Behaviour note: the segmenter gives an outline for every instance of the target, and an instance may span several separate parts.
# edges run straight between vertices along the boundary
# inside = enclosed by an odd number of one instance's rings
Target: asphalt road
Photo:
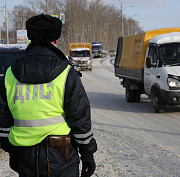
[[[83,75],[82,80],[91,104],[92,110],[92,114],[93,132],[98,144],[98,150],[95,154],[95,158],[97,165],[95,176],[105,176],[109,177],[130,176],[147,177],[151,176],[158,177],[180,177],[180,106],[172,107],[168,107],[166,110],[167,112],[163,114],[159,114],[155,113],[150,99],[145,95],[141,95],[141,101],[138,103],[127,103],[125,97],[125,90],[120,83],[119,78],[115,77],[113,64],[114,60],[111,58],[105,58],[103,59],[93,59],[93,71],[83,71]]]
[[[140,103],[127,103],[125,97],[125,89],[120,84],[120,80],[114,75],[113,58],[105,58],[101,59],[93,58],[93,66],[92,71],[82,71],[83,75],[82,80],[85,89],[91,104],[92,125],[92,129],[98,145],[98,150],[94,155],[97,167],[95,172],[94,177],[119,177],[123,176],[128,177],[134,176],[141,177],[180,177],[180,107],[171,107],[167,108],[167,112],[163,114],[157,114],[155,113],[151,102],[146,95],[142,95]],[[8,156],[0,150],[0,176],[5,177],[10,176],[14,177],[18,175],[8,168]]]

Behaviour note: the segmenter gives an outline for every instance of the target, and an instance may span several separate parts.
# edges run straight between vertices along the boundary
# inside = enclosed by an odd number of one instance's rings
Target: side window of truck
[[[149,46],[149,49],[148,56],[152,58],[152,63],[157,63],[157,59],[158,59],[157,55],[157,51],[155,46]]]

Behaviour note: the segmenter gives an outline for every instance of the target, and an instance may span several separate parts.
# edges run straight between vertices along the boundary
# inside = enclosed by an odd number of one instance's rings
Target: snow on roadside
[[[0,150],[0,176],[3,177],[18,177],[18,174],[12,170],[9,166],[9,154],[4,151],[1,149]]]

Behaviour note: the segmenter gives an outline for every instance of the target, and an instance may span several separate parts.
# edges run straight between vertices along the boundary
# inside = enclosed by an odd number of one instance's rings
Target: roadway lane
[[[125,97],[125,89],[120,84],[120,80],[114,74],[113,59],[109,58],[97,59],[93,58],[93,71],[83,71],[83,75],[82,80],[91,104],[92,110],[92,119],[94,135],[96,137],[98,145],[98,151],[95,155],[95,159],[97,163],[97,168],[95,176],[112,176],[116,177],[121,176],[151,176],[160,177],[180,176],[180,117],[180,107],[169,107],[166,114],[155,114],[152,104],[146,95],[142,95],[140,103],[127,103]]]

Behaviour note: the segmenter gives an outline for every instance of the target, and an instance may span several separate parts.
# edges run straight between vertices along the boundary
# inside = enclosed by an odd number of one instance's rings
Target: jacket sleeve
[[[9,141],[8,138],[9,133],[12,127],[14,122],[13,123],[13,118],[7,104],[6,93],[5,87],[4,84],[4,76],[2,77],[1,75],[0,80],[0,140],[2,148],[4,151],[8,152],[10,151],[12,146]]]
[[[72,68],[71,68],[68,75],[65,88],[64,104],[64,108],[66,115],[66,121],[70,127],[71,129],[71,133],[79,149],[80,154],[92,154],[97,151],[97,146],[96,141],[93,137],[93,134],[91,130],[91,121],[90,104],[84,88],[80,78],[77,72]]]

